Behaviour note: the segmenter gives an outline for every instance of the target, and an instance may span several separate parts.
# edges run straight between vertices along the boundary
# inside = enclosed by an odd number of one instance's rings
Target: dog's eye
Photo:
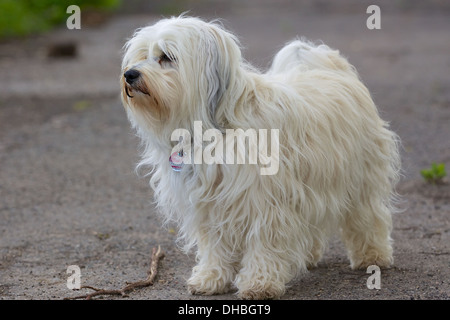
[[[160,63],[158,64],[169,63],[173,61],[169,56],[166,55],[168,54],[163,53],[159,58],[158,62]]]

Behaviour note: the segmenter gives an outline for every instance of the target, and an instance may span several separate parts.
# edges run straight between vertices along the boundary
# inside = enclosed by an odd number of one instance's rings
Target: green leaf
[[[436,183],[442,180],[446,175],[445,164],[443,163],[432,163],[430,169],[424,169],[420,171],[421,174],[424,179],[428,182],[432,183]]]
[[[438,168],[438,165],[436,163],[432,163],[431,165],[431,169],[433,173],[437,172]]]
[[[441,163],[437,165],[436,170],[436,175],[437,177],[441,177],[441,178],[446,176],[445,164],[443,163]]]
[[[422,176],[423,176],[424,179],[428,181],[433,179],[433,174],[430,170],[426,169],[420,171]]]

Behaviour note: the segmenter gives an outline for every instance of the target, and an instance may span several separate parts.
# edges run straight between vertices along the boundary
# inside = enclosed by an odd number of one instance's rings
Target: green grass
[[[120,0],[0,0],[0,38],[16,37],[45,32],[62,23],[71,15],[66,12],[67,7],[71,5],[78,5],[83,13],[84,8],[93,8],[103,10],[111,10],[116,8],[120,5]]]

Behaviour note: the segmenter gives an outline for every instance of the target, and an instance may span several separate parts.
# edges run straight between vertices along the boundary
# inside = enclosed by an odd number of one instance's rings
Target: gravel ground
[[[127,299],[236,299],[233,294],[209,297],[190,296],[185,283],[194,264],[194,254],[185,255],[176,246],[174,228],[161,228],[161,220],[154,211],[147,179],[137,176],[134,170],[138,157],[138,141],[131,130],[119,98],[121,47],[134,29],[157,21],[164,10],[178,13],[192,7],[192,13],[209,18],[222,17],[226,27],[238,34],[244,47],[244,56],[258,67],[265,68],[277,50],[297,35],[324,42],[341,51],[355,66],[371,91],[383,117],[401,137],[404,175],[397,189],[403,196],[403,212],[394,216],[395,266],[381,272],[381,290],[369,290],[366,285],[369,273],[351,270],[342,245],[337,239],[333,241],[319,266],[300,279],[293,280],[282,299],[449,299],[450,293],[450,184],[429,185],[422,180],[419,171],[433,162],[444,162],[450,168],[450,12],[448,4],[440,1],[420,2],[381,2],[381,30],[367,30],[366,25],[368,2],[347,0],[336,5],[307,1],[295,5],[286,0],[275,6],[269,2],[234,2],[216,1],[214,7],[198,1],[192,6],[179,2],[169,8],[158,2],[152,6],[140,1],[128,2],[121,12],[102,23],[82,24],[82,30],[59,29],[41,36],[0,42],[0,132],[0,299],[57,299],[78,295],[67,288],[67,266],[78,265],[81,269],[81,284],[107,288],[119,288],[127,281],[145,278],[152,248],[160,245],[166,253],[156,283],[151,287],[133,292]],[[77,51],[74,57],[48,58],[48,50],[61,43],[74,43]]]

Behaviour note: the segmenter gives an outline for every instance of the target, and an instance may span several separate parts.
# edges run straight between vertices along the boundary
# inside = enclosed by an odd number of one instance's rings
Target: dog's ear
[[[221,60],[221,53],[214,48],[208,58],[206,62],[206,75],[205,73],[207,84],[207,103],[209,119],[215,128],[221,129],[221,126],[216,118],[216,113],[225,92],[226,92],[229,82],[229,71],[226,65]]]
[[[208,49],[207,47],[205,72],[207,93],[207,103],[209,115],[209,119],[214,127],[223,131],[223,119],[218,119],[218,110],[225,98],[226,93],[230,86],[230,82],[235,75],[234,74],[237,69],[241,56],[239,47],[234,36],[214,25],[210,31],[210,39]]]

